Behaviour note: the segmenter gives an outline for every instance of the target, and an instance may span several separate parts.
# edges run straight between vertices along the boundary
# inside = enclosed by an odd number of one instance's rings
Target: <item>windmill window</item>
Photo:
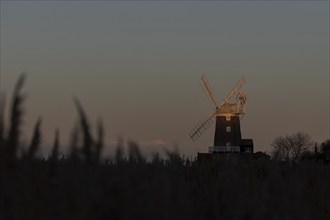
[[[226,121],[230,121],[231,120],[231,116],[226,116]]]
[[[226,132],[231,132],[231,127],[230,126],[226,126]]]

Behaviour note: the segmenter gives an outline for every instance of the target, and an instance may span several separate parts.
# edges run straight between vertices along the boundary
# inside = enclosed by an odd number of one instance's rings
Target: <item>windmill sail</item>
[[[232,89],[227,95],[224,99],[223,103],[227,103],[232,97],[238,95],[238,94],[243,86],[246,82],[244,75],[236,84]]]
[[[206,77],[204,73],[201,77],[200,86],[201,84],[201,86],[206,92],[207,93],[210,100],[215,106],[217,109],[217,102],[215,97],[213,93]]]
[[[199,122],[190,132],[189,135],[192,140],[195,141],[211,126],[214,120],[214,116],[216,115],[216,111],[211,115],[204,121]]]

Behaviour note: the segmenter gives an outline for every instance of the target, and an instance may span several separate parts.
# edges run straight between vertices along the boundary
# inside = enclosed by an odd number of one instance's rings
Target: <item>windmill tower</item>
[[[209,153],[253,153],[253,143],[252,139],[242,139],[241,136],[240,121],[245,114],[245,106],[247,99],[247,95],[242,91],[242,87],[246,82],[243,76],[230,91],[220,104],[218,104],[205,75],[203,74],[201,77],[200,83],[203,88],[206,92],[210,100],[214,104],[215,109],[206,120],[202,121],[196,126],[192,129],[189,135],[194,142],[211,126],[214,121],[216,122],[215,129],[214,142],[214,146],[209,147]],[[235,97],[237,99],[233,102],[230,102],[230,100]]]

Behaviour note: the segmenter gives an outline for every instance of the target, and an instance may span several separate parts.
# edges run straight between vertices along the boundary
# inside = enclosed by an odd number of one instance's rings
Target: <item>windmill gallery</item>
[[[247,94],[241,90],[246,81],[243,76],[230,91],[219,105],[204,74],[201,77],[200,83],[202,87],[206,92],[210,100],[215,105],[215,109],[206,120],[200,122],[193,128],[189,134],[190,138],[195,141],[210,127],[215,119],[216,125],[215,123],[214,145],[208,148],[208,153],[198,153],[198,159],[205,159],[217,156],[224,156],[227,158],[233,155],[239,155],[242,157],[250,157],[253,153],[253,139],[242,139],[240,124],[240,120],[245,116],[245,106],[247,99]],[[235,102],[230,102],[235,96],[236,98]]]

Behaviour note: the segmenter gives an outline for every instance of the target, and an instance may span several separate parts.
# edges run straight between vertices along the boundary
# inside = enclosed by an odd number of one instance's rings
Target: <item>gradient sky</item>
[[[102,117],[106,128],[106,152],[111,152],[120,134],[124,139],[137,141],[145,151],[159,151],[165,146],[171,149],[177,144],[181,153],[195,156],[198,152],[206,152],[213,142],[214,125],[194,144],[187,135],[200,119],[204,119],[213,109],[199,85],[199,78],[202,73],[206,75],[219,102],[243,74],[248,82],[243,88],[248,93],[247,113],[241,123],[243,138],[253,138],[256,151],[270,151],[270,144],[275,137],[299,131],[308,132],[316,142],[322,142],[329,137],[329,2],[286,2],[282,1],[268,2],[228,2],[224,1],[202,2],[112,2],[66,2],[62,1],[46,2],[1,2],[1,90],[10,96],[17,77],[23,70],[29,74],[24,90],[29,94],[25,106],[24,140],[28,141],[32,133],[33,124],[40,115],[43,119],[43,144],[50,145],[56,128],[60,128],[62,145],[66,145],[77,116],[71,97],[76,96],[80,99],[94,128],[97,117]]]

